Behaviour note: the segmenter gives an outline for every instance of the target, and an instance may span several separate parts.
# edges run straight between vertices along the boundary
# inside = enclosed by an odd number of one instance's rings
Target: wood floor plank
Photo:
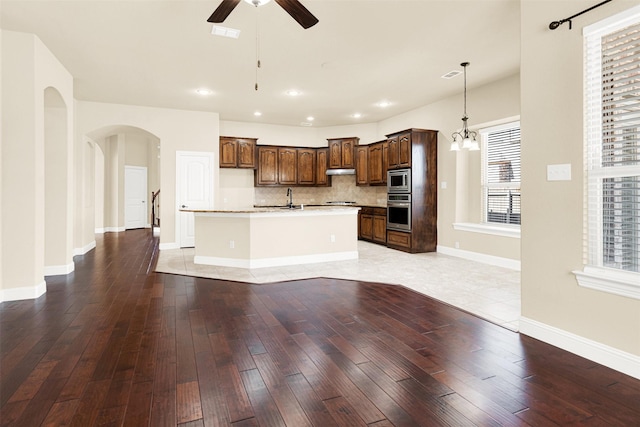
[[[132,230],[96,236],[97,248],[74,258],[75,270],[72,275],[47,277],[47,295],[33,300],[0,303],[0,426],[69,425],[83,427],[98,425],[206,427],[211,426],[255,427],[260,426],[431,426],[435,425],[528,426],[566,425],[633,426],[640,420],[640,381],[534,339],[513,332],[402,286],[326,278],[289,281],[257,285],[152,272],[159,252],[159,240],[146,230]]]

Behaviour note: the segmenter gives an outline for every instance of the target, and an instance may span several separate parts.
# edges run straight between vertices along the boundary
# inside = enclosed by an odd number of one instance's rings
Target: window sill
[[[517,238],[519,239],[521,235],[520,226],[512,225],[498,225],[483,223],[454,223],[452,227],[456,230],[494,235],[505,237]]]
[[[640,273],[622,271],[598,267],[586,266],[583,270],[573,271],[579,285],[580,286],[629,298],[640,299]]]

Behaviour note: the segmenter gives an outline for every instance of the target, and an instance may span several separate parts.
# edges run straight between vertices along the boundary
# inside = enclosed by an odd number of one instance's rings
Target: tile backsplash
[[[291,187],[293,191],[293,204],[321,204],[330,201],[353,201],[363,205],[386,205],[386,186],[356,186],[355,175],[337,175],[332,177],[332,187],[307,187],[297,186]],[[287,192],[287,187],[255,187],[254,200],[254,205],[282,205],[288,203]]]

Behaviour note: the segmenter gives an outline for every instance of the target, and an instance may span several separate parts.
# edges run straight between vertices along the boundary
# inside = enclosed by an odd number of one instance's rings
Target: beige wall
[[[550,21],[576,13],[583,4],[579,2],[522,1],[522,66],[521,70],[523,213],[522,238],[522,317],[577,336],[636,355],[640,355],[640,301],[580,287],[571,271],[583,269],[583,90],[582,86],[583,66],[583,27],[640,3],[636,1],[622,1],[612,2],[574,20],[572,31],[565,25],[552,32],[547,27]],[[546,181],[546,164],[572,164],[572,181],[550,182]]]
[[[77,101],[77,117],[76,146],[83,148],[82,141],[94,131],[116,126],[129,126],[138,128],[157,136],[161,147],[160,170],[161,205],[160,216],[162,221],[161,230],[161,245],[171,246],[176,244],[176,215],[177,208],[175,200],[176,170],[176,151],[206,151],[214,153],[214,183],[218,183],[218,157],[219,119],[217,113],[198,112],[102,103]],[[93,240],[95,236],[86,234],[81,237],[84,244]],[[124,165],[124,154],[121,159]]]
[[[2,30],[2,87],[2,247],[2,293],[0,299],[12,299],[37,296],[44,291],[46,230],[45,213],[45,136],[51,127],[45,123],[45,90],[51,86],[57,91],[66,110],[66,114],[54,115],[56,120],[65,121],[58,127],[67,131],[57,133],[56,143],[60,152],[59,161],[66,165],[71,165],[73,160],[71,131],[74,127],[73,107],[73,78],[36,36]],[[63,214],[61,219],[54,226],[64,231],[57,250],[61,251],[60,265],[72,265],[73,248],[71,244],[72,228],[72,196],[73,176],[71,167],[67,166],[55,174],[61,185],[53,190],[60,193],[54,195]]]

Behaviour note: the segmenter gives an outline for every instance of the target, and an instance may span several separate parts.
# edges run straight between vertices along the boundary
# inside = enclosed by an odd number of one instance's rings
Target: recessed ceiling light
[[[351,115],[353,116],[351,117],[358,119],[356,118],[361,118],[362,116],[362,114],[360,113],[355,113]]]
[[[213,24],[211,31],[211,34],[218,36],[226,37],[235,39],[239,38],[240,33],[241,31],[237,29],[230,28],[217,25]]]
[[[288,96],[295,97],[301,95],[301,92],[297,90],[293,89],[289,89],[291,90],[287,90],[286,93]]]
[[[314,120],[314,117],[310,116],[309,116],[305,119],[310,122]]]
[[[392,104],[388,101],[385,100],[378,102],[376,105],[381,108],[385,108],[391,105]]]
[[[196,93],[202,96],[212,95],[210,94],[214,93],[209,89],[203,88],[201,88],[196,90]]]
[[[269,2],[271,0],[243,0],[246,2],[255,6],[261,6]]]
[[[255,111],[254,114],[254,116],[258,116],[256,117],[262,116],[262,113],[259,111]]]

